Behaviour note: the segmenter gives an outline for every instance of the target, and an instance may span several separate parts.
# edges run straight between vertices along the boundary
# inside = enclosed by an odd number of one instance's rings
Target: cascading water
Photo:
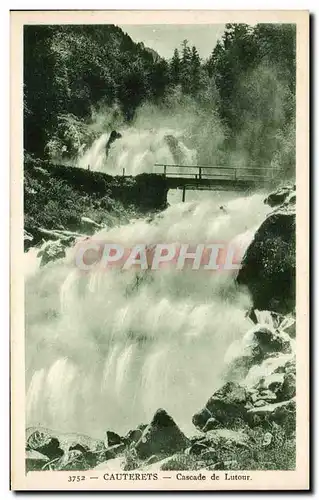
[[[69,248],[66,258],[32,271],[26,279],[26,306],[27,424],[43,426],[66,432],[79,432],[101,437],[106,429],[112,429],[121,433],[148,422],[157,408],[162,407],[168,411],[185,432],[190,431],[192,414],[198,410],[218,386],[223,375],[224,355],[231,342],[242,337],[251,325],[245,314],[250,304],[249,296],[235,285],[234,276],[228,272],[168,268],[155,271],[109,269],[104,272],[83,274],[74,264],[74,248]],[[93,237],[99,241],[105,239],[131,248],[134,244],[175,243],[206,244],[223,241],[235,242],[245,249],[268,210],[262,195],[256,194],[245,198],[236,196],[224,203],[225,210],[219,210],[224,195],[211,192],[209,197],[186,203],[175,203],[151,221],[138,219],[126,225],[101,231]],[[131,167],[130,174],[139,172],[171,153],[162,146],[151,148],[148,136],[138,137],[134,130],[124,145],[114,143],[112,161],[117,158],[116,171]],[[103,135],[93,146],[87,156],[91,162],[91,167],[110,172],[114,164],[101,159],[105,140]],[[163,144],[164,131],[152,144]],[[34,258],[34,253],[27,253],[28,260]]]
[[[124,168],[126,175],[135,175],[146,172],[150,173],[154,171],[154,164],[158,163],[169,164],[192,165],[196,165],[196,151],[187,147],[182,140],[182,131],[177,132],[170,129],[150,130],[133,129],[129,129],[121,130],[121,138],[114,141],[109,150],[108,155],[106,153],[106,146],[109,138],[109,134],[105,133],[95,140],[91,148],[87,150],[78,162],[78,166],[86,169],[102,171],[111,175],[121,175]]]

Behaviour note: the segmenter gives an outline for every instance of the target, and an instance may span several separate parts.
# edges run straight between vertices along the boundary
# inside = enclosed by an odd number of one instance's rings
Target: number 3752
[[[84,475],[80,476],[82,475],[79,475],[75,476],[69,476],[68,478],[68,482],[77,482],[85,480],[85,476]]]

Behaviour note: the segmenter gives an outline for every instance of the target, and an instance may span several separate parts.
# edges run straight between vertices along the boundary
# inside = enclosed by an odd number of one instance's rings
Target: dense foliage
[[[40,159],[35,160],[26,156],[24,164],[24,229],[32,238],[33,245],[39,243],[45,237],[38,229],[52,230],[57,229],[62,230],[81,231],[81,217],[88,217],[97,223],[111,227],[115,225],[128,223],[130,219],[142,216],[145,212],[149,214],[166,208],[166,200],[167,188],[165,179],[151,174],[141,174],[133,178],[115,177],[101,173],[64,166],[53,165]],[[24,242],[29,247],[29,239]]]
[[[24,147],[28,152],[41,157],[53,157],[57,150],[75,154],[97,134],[133,120],[138,109],[145,103],[158,106],[168,103],[168,110],[175,112],[170,103],[182,98],[184,108],[188,107],[196,113],[202,111],[201,126],[206,130],[202,137],[206,143],[212,137],[215,152],[202,157],[201,161],[222,160],[221,151],[231,152],[245,164],[258,165],[261,161],[290,169],[294,165],[295,101],[295,26],[287,24],[260,24],[253,27],[243,24],[227,24],[223,35],[207,60],[202,62],[196,47],[190,47],[186,39],[174,52],[171,59],[167,61],[141,43],[135,43],[118,27],[111,25],[80,25],[26,26],[24,34],[24,102],[25,128]],[[94,128],[96,115],[104,117],[98,129]]]

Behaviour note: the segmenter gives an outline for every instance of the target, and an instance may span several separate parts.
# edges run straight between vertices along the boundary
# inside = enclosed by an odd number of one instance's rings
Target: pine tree
[[[177,47],[174,51],[174,52],[173,56],[170,62],[169,71],[170,69],[170,81],[173,85],[177,85],[180,83],[180,79],[181,63],[179,53]]]
[[[196,96],[200,88],[201,82],[200,80],[201,76],[201,63],[199,54],[195,46],[193,46],[191,52],[191,92],[193,96]]]
[[[188,41],[184,40],[182,43],[182,48],[181,71],[181,82],[183,93],[187,94],[191,92],[191,77],[192,79],[191,70],[191,60],[192,56],[191,54],[191,50],[188,45]]]

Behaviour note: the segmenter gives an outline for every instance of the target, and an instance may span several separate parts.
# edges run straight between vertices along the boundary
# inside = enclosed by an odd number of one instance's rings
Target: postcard
[[[252,490],[309,490],[309,13],[305,11],[11,11],[11,485],[12,490],[148,490],[193,491]]]

